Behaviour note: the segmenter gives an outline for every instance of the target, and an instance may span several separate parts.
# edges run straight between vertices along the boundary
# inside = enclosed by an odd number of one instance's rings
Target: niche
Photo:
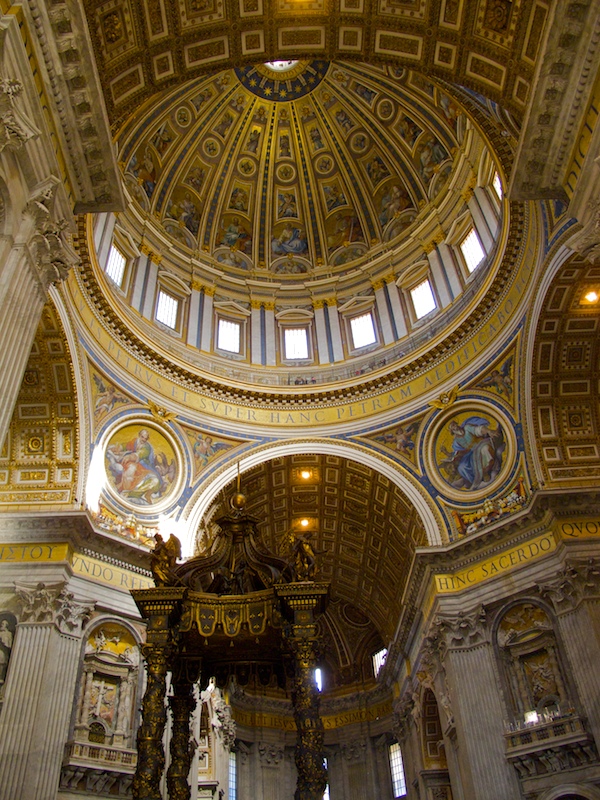
[[[537,717],[551,718],[567,711],[571,703],[564,677],[557,643],[552,623],[547,613],[538,605],[528,602],[523,602],[509,608],[502,616],[497,631],[497,644],[510,689],[513,710],[517,717],[524,717],[526,721],[536,721]]]
[[[86,641],[81,682],[80,700],[77,712],[77,721],[75,727],[75,741],[117,748],[129,748],[133,746],[133,715],[137,693],[140,657],[137,642],[132,632],[121,624],[114,622],[103,622],[92,630]]]

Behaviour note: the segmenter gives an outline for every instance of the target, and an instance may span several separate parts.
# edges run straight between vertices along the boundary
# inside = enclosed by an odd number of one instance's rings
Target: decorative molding
[[[28,140],[39,136],[39,132],[15,106],[15,99],[20,96],[23,90],[23,84],[18,80],[5,77],[0,77],[0,153],[5,149],[17,152]]]
[[[366,757],[366,742],[362,741],[352,740],[354,741],[342,743],[340,747],[340,751],[343,757],[348,761],[364,761]]]
[[[407,738],[411,730],[411,726],[413,721],[413,712],[415,705],[414,699],[409,692],[405,692],[403,696],[394,703],[394,708],[392,720],[392,726],[393,732],[400,743]]]
[[[260,742],[258,745],[258,751],[259,753],[261,766],[276,766],[283,760],[284,754],[284,745],[277,743],[270,743]]]
[[[31,22],[31,38],[37,43],[43,60],[38,66],[46,86],[47,101],[55,111],[67,159],[67,170],[72,180],[76,198],[75,212],[122,210],[125,206],[110,129],[105,121],[103,103],[98,102],[99,85],[91,43],[85,32],[88,28],[80,5],[59,0],[51,5],[34,0],[28,0],[27,5]],[[55,61],[55,52],[66,55],[58,70]]]

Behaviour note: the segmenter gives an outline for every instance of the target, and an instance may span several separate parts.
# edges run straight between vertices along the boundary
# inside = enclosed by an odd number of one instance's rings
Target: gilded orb
[[[237,511],[241,511],[245,508],[247,498],[244,494],[238,491],[231,497],[230,503],[233,509]]]

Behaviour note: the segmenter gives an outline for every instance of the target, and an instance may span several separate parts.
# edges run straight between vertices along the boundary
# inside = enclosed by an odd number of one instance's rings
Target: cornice
[[[87,25],[79,4],[57,1],[50,5],[33,0],[28,0],[26,6],[28,10],[27,20],[32,29],[32,39],[39,50],[40,67],[44,72],[49,101],[53,104],[59,124],[59,130],[76,194],[75,212],[119,210],[124,209],[124,199],[119,175],[90,40],[85,34]],[[65,54],[62,62],[58,54]]]

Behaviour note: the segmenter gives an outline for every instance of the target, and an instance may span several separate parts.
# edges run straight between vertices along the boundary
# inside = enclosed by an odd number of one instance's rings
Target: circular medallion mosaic
[[[431,467],[431,478],[440,490],[448,495],[465,500],[478,499],[489,493],[490,489],[500,484],[513,466],[516,454],[516,444],[512,425],[498,409],[478,403],[464,403],[449,410],[436,422],[428,439],[428,461]]]
[[[104,457],[107,486],[114,497],[125,504],[138,510],[143,506],[154,512],[166,507],[182,483],[182,462],[179,450],[172,436],[163,429],[149,421],[144,420],[124,424],[110,434],[104,449]]]

